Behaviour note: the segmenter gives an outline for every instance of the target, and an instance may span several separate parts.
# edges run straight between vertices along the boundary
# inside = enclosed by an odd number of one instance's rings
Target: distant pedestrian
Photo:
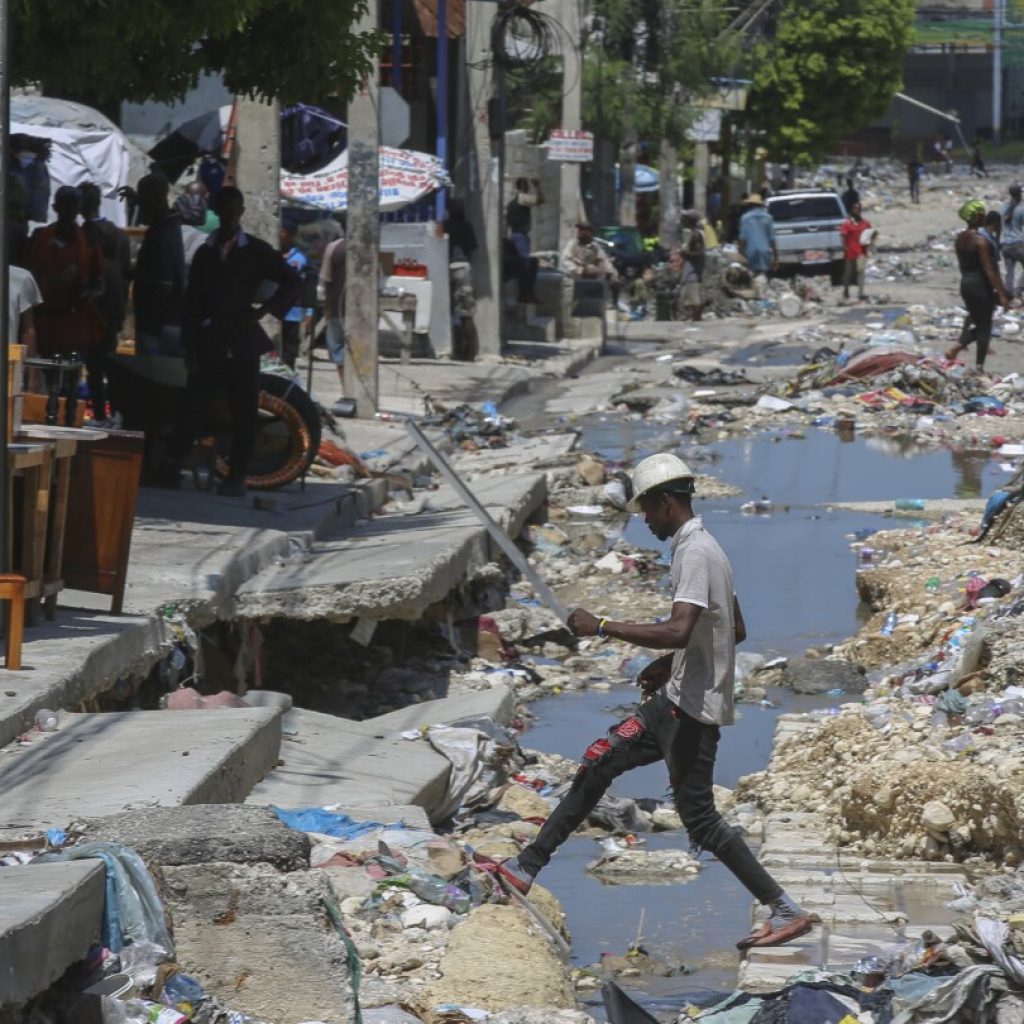
[[[44,301],[36,311],[36,331],[39,354],[47,358],[74,353],[85,355],[103,340],[107,332],[106,321],[96,303],[104,288],[104,269],[102,252],[78,222],[81,205],[81,190],[63,185],[56,192],[53,205],[57,220],[33,232],[29,246],[29,268],[39,286]]]
[[[988,352],[994,311],[998,301],[1006,310],[1010,310],[1010,299],[1005,290],[988,241],[981,233],[986,217],[985,203],[979,199],[971,199],[960,208],[959,216],[967,225],[955,240],[955,250],[961,275],[960,295],[967,309],[969,320],[965,322],[957,343],[946,354],[947,359],[952,360],[972,343],[976,344],[976,370],[982,372]]]
[[[850,215],[840,228],[844,246],[843,299],[848,301],[851,284],[857,283],[859,301],[866,301],[865,284],[865,269],[869,246],[864,234],[873,228],[869,221],[862,216],[861,205],[855,201],[849,209]]]
[[[860,203],[860,196],[858,191],[854,186],[854,182],[852,177],[846,177],[846,189],[843,193],[841,199],[844,207],[848,214],[852,211],[853,206]]]
[[[1021,289],[1014,287],[1018,264],[1022,269],[1022,286],[1024,286],[1024,204],[1022,204],[1022,189],[1020,184],[1012,184],[1009,189],[1010,200],[1002,206],[1002,252],[1006,274],[1005,282],[1007,291],[1011,297],[1020,297]]]
[[[228,477],[219,484],[218,493],[225,496],[242,496],[256,435],[259,400],[260,358],[273,348],[259,321],[267,314],[282,318],[302,296],[302,279],[275,248],[241,229],[245,198],[237,188],[225,185],[218,194],[213,205],[221,224],[196,254],[189,270],[184,306],[183,339],[189,371],[188,405],[180,418],[167,455],[172,462],[180,466],[196,437],[207,427],[209,412],[219,395],[226,397],[231,419],[231,439]],[[267,281],[277,285],[271,296],[261,300]]]
[[[606,637],[668,653],[651,662],[637,677],[643,694],[638,710],[615,725],[586,749],[571,785],[528,845],[516,856],[497,864],[496,873],[506,886],[525,895],[558,848],[581,826],[616,779],[628,770],[665,761],[675,806],[693,846],[715,857],[767,910],[769,918],[736,944],[741,949],[782,945],[811,931],[815,919],[792,900],[751,851],[739,831],[726,823],[714,804],[713,779],[721,729],[734,722],[735,648],[747,635],[735,590],[732,569],[726,554],[693,511],[694,476],[688,465],[672,454],[655,454],[639,463],[631,479],[635,493],[626,510],[641,514],[657,540],[671,542],[671,606],[658,622],[614,622],[577,607],[568,618],[568,628],[577,637]]]
[[[911,203],[920,204],[920,192],[921,180],[924,169],[923,165],[917,157],[913,157],[907,164],[908,180]]]
[[[119,335],[124,322],[131,268],[130,244],[127,234],[100,213],[102,194],[100,188],[91,182],[81,185],[82,203],[81,211],[87,238],[102,251],[104,273],[104,290],[96,303],[107,324],[103,339],[86,354],[85,360],[88,376],[88,386],[94,422],[116,426],[121,422],[115,410],[111,408],[111,418],[107,417],[108,392],[107,379],[109,358],[116,352]]]
[[[987,178],[988,174],[982,154],[980,138],[976,137],[974,140],[971,151],[972,155],[971,172],[979,177],[983,177]]]
[[[519,303],[537,303],[533,290],[536,275],[530,276],[532,217],[533,209],[545,202],[539,178],[529,179],[521,177],[516,180],[516,193],[506,208],[506,224],[509,235],[518,255],[518,265],[520,269],[518,299]]]
[[[953,154],[954,146],[953,139],[947,134],[942,136],[941,150],[943,159],[947,173],[952,173],[954,166]]]
[[[764,207],[764,202],[760,194],[754,193],[745,199],[745,205],[749,208],[741,216],[739,224],[739,250],[746,260],[749,268],[754,276],[755,286],[759,292],[763,291],[768,273],[778,268],[778,253],[775,234],[774,220]]]
[[[287,312],[282,321],[279,357],[290,369],[294,370],[301,344],[301,338],[303,331],[308,329],[312,316],[312,310],[297,304]],[[304,279],[309,263],[307,256],[297,244],[298,224],[289,218],[283,218],[279,233],[281,252],[286,262]]]
[[[702,285],[706,253],[706,242],[704,233],[701,227],[699,214],[695,211],[685,211],[682,216],[682,237],[681,254],[683,258],[680,303],[692,322],[701,320],[703,308]]]
[[[474,319],[476,308],[476,301],[473,281],[472,260],[478,246],[474,230],[466,217],[462,202],[456,199],[449,199],[447,211],[446,228],[449,240],[449,277],[451,312],[459,320],[459,328],[452,346],[452,357],[457,360],[473,362],[479,353],[479,339]]]
[[[337,370],[343,401],[345,394],[345,380],[344,376],[345,348],[344,309],[346,277],[346,243],[343,237],[331,241],[325,248],[319,274],[318,295],[324,302],[325,334],[328,353]],[[334,404],[335,414],[349,414],[347,406],[340,401]]]

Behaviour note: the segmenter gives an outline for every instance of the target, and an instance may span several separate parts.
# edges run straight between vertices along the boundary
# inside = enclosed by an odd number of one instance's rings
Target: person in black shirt
[[[474,230],[466,218],[462,204],[454,199],[449,201],[446,222],[446,227],[449,240],[449,254],[451,309],[460,322],[459,336],[452,342],[452,358],[463,361],[474,361],[479,351],[479,341],[474,319],[476,305],[472,274],[472,256],[478,246]]]
[[[276,248],[240,229],[245,197],[236,187],[224,186],[216,197],[214,207],[221,225],[197,251],[190,267],[184,302],[182,337],[189,373],[190,408],[180,420],[167,454],[180,465],[195,438],[202,432],[209,407],[219,394],[225,394],[233,426],[227,478],[218,486],[219,495],[242,497],[255,438],[258,412],[260,359],[274,347],[258,321],[267,313],[280,319],[302,299],[303,281]],[[266,281],[277,285],[270,296],[259,301]]]
[[[853,205],[860,203],[859,191],[855,188],[852,177],[846,177],[847,190],[842,194],[842,202],[848,214],[852,211]]]
[[[100,213],[102,193],[99,187],[93,183],[84,183],[80,189],[82,197],[81,210],[86,236],[90,243],[99,247],[103,260],[104,289],[96,304],[106,323],[106,334],[85,356],[94,422],[107,422],[107,362],[111,354],[116,351],[119,333],[124,322],[128,283],[131,273],[130,245],[127,234]]]
[[[516,194],[506,207],[506,221],[509,237],[516,249],[519,283],[518,303],[537,303],[534,293],[534,284],[536,279],[537,261],[531,258],[531,243],[532,211],[535,206],[541,205],[544,201],[539,179],[533,179],[534,192],[530,188],[531,182],[522,176],[516,180]]]
[[[137,352],[144,354],[181,355],[181,311],[186,279],[185,261],[180,216],[169,207],[169,182],[162,174],[155,172],[140,178],[134,197],[138,205],[140,222],[147,226],[137,257],[133,290]]]

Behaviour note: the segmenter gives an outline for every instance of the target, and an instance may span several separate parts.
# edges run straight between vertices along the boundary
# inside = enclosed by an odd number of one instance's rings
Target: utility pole
[[[635,83],[630,83],[625,86],[622,113],[622,139],[619,150],[619,197],[618,212],[620,226],[635,227],[637,222],[636,209],[636,185],[637,139],[635,124]]]
[[[1002,122],[1003,118],[1002,103],[1002,35],[1005,24],[1005,0],[993,0],[993,51],[992,74],[992,122],[993,142],[998,145],[1002,140]]]
[[[485,0],[469,0],[466,4],[468,82],[473,152],[469,172],[469,190],[465,198],[467,215],[475,234],[478,246],[471,264],[476,302],[475,324],[479,340],[480,355],[501,355],[502,297],[501,274],[503,199],[504,69],[495,61],[491,48],[491,33],[496,5]]]
[[[708,142],[697,140],[694,145],[694,206],[701,217],[705,217],[707,213],[707,190],[710,167],[710,152]]]
[[[562,92],[561,129],[568,131],[581,130],[582,71],[580,5],[577,0],[562,0],[560,18],[564,29],[562,59]],[[576,162],[562,161],[559,165],[559,220],[558,241],[559,253],[576,235],[576,224],[584,214],[581,198],[581,165]]]
[[[676,146],[667,138],[663,137],[660,142],[659,152],[659,244],[671,250],[680,244],[680,206],[677,182],[678,168],[678,154]]]
[[[379,132],[378,99],[379,69],[375,56],[373,67],[348,105],[348,204],[346,222],[346,264],[345,307],[346,357],[344,365],[345,396],[355,400],[357,417],[372,418],[378,410],[379,240]],[[378,0],[371,1],[356,30],[362,33],[377,31],[379,27]]]
[[[238,138],[236,146],[235,183],[245,196],[245,227],[247,232],[268,242],[276,249],[279,243],[280,191],[280,124],[278,104],[239,97],[237,101]]]

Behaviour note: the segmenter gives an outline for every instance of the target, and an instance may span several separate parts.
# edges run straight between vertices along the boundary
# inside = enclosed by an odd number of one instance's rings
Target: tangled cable
[[[492,26],[491,43],[494,62],[508,69],[541,70],[548,59],[578,46],[578,42],[572,39],[559,21],[544,14],[532,7],[523,6],[514,0],[502,0]]]

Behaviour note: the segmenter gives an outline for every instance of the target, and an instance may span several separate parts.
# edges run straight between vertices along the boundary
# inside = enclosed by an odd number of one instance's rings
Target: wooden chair
[[[7,625],[5,660],[5,667],[9,670],[19,670],[21,666],[21,655],[25,616],[25,593],[26,577],[14,574],[0,574],[0,600],[9,602]]]

